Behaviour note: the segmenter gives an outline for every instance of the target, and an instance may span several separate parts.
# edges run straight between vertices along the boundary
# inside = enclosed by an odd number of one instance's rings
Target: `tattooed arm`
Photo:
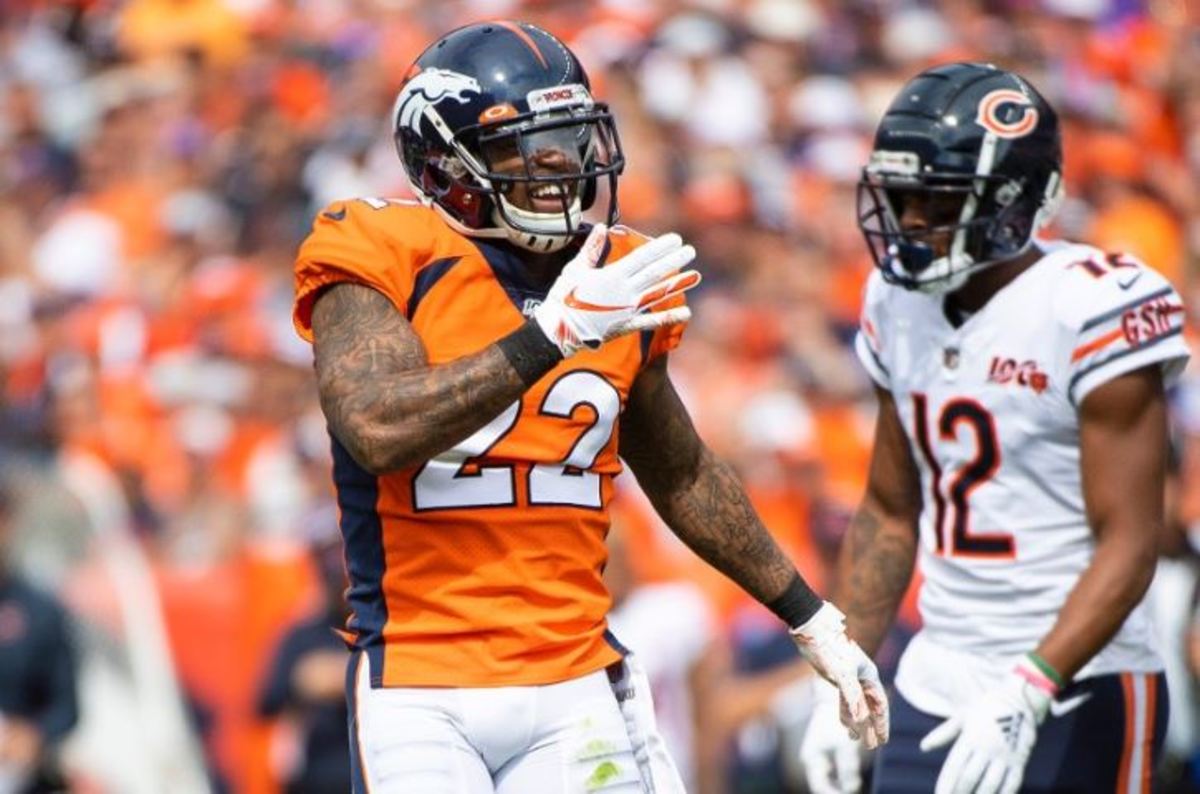
[[[841,549],[834,595],[847,616],[847,632],[871,655],[878,650],[911,579],[917,547],[917,521],[921,507],[919,477],[893,397],[888,391],[876,389],[879,407],[866,493],[851,522]]]
[[[646,368],[634,383],[620,424],[619,451],[655,508],[674,533],[697,554],[765,605],[781,595],[796,575],[796,569],[760,521],[735,474],[702,443],[668,376],[665,355]]]
[[[312,316],[316,368],[321,405],[334,434],[361,466],[377,474],[422,462],[454,446],[501,413],[528,388],[498,343],[444,365],[431,366],[420,338],[387,297],[372,288],[352,283],[340,283],[325,290],[316,300]]]
[[[619,450],[663,520],[692,550],[787,622],[791,636],[814,670],[837,688],[842,702],[843,722],[871,748],[888,740],[888,704],[874,664],[845,634],[842,613],[812,591],[760,521],[735,474],[702,443],[667,375],[665,355],[646,368],[633,384],[620,427]]]

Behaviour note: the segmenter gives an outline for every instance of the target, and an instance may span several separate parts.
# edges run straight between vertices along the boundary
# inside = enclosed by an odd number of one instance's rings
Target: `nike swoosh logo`
[[[587,311],[606,312],[626,310],[630,306],[610,306],[590,303],[576,298],[574,288],[563,299],[564,306],[571,308]]]
[[[322,213],[322,216],[331,220],[338,221],[344,220],[347,214],[347,208],[343,207],[336,211],[326,211]]]
[[[1092,697],[1092,693],[1084,693],[1063,701],[1055,700],[1051,700],[1049,708],[1051,715],[1055,717],[1061,717],[1075,710],[1081,706]]]
[[[1142,276],[1142,271],[1139,270],[1128,278],[1120,279],[1118,280],[1118,284],[1122,290],[1127,290]]]
[[[693,273],[683,280],[676,283],[670,283],[644,296],[638,303],[640,309],[658,302],[668,295],[682,293],[690,289],[700,282],[701,278],[699,273]]]

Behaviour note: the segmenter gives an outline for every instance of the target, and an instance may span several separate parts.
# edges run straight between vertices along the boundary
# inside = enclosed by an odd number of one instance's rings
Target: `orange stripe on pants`
[[[1143,794],[1147,794],[1151,791],[1152,767],[1152,749],[1156,711],[1156,700],[1158,679],[1156,675],[1148,674],[1146,678],[1147,689],[1146,708],[1146,718],[1143,735],[1142,756],[1143,760],[1141,773],[1140,790]]]
[[[1124,739],[1117,781],[1116,794],[1124,794],[1128,791],[1130,768],[1134,746],[1135,730],[1135,711],[1132,680],[1131,673],[1121,673],[1120,678],[1123,695],[1125,715]]]

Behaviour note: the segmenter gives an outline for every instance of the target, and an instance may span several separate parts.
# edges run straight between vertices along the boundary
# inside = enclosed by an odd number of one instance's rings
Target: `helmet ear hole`
[[[426,182],[436,193],[443,193],[451,188],[452,182],[448,174],[440,168],[432,167],[426,168]]]
[[[1001,185],[996,189],[995,196],[995,201],[998,206],[1003,207],[1008,207],[1020,196],[1022,188],[1021,182],[1017,180],[1011,180]]]
[[[1014,251],[1020,247],[1020,241],[1024,239],[1027,235],[1019,228],[1020,224],[1014,220],[1000,225],[995,243],[1000,251],[1005,252],[1010,252]]]

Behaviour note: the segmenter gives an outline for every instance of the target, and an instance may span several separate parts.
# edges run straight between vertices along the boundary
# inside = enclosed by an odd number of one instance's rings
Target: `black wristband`
[[[786,623],[789,628],[795,628],[802,625],[814,616],[824,603],[823,599],[813,591],[799,574],[795,573],[794,577],[782,594],[764,605]]]
[[[549,339],[535,320],[531,319],[517,330],[499,340],[496,344],[525,384],[530,387],[565,357],[556,344]]]

